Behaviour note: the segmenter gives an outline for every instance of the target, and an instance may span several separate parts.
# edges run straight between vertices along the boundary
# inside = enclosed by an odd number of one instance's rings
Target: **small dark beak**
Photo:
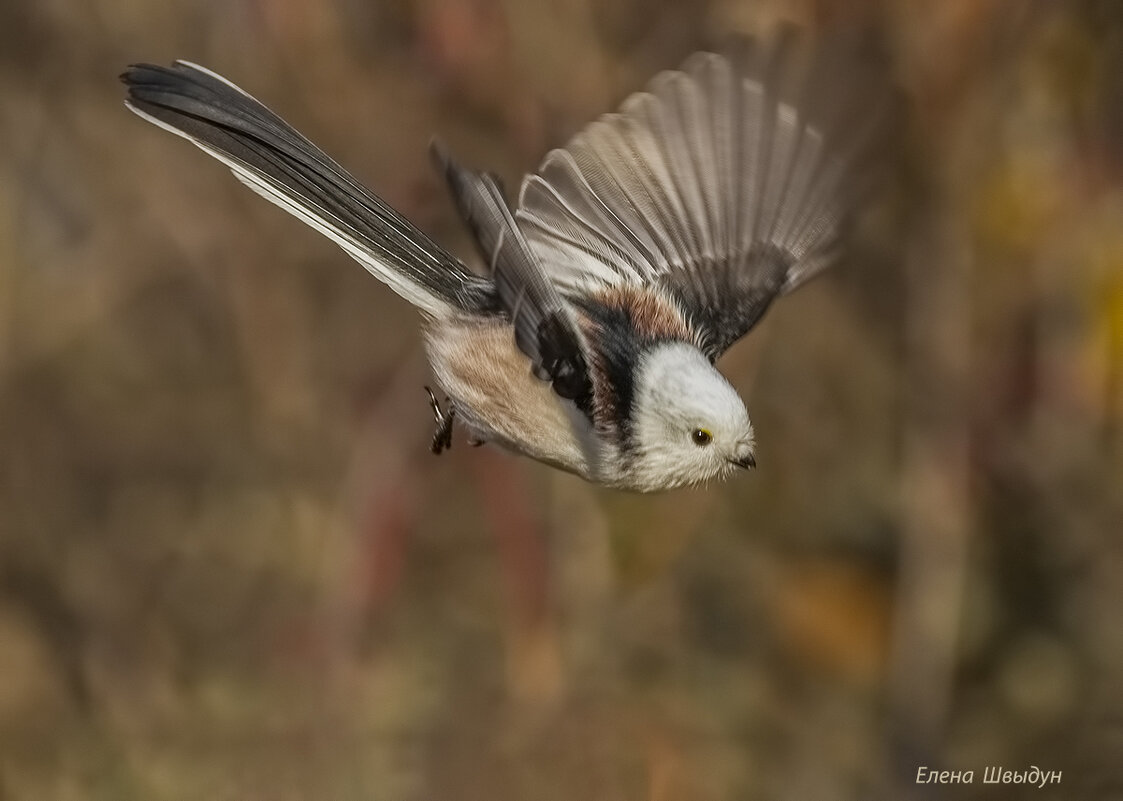
[[[757,464],[755,459],[755,455],[750,451],[749,451],[735,458],[728,460],[733,464],[743,469],[751,469],[756,468]]]

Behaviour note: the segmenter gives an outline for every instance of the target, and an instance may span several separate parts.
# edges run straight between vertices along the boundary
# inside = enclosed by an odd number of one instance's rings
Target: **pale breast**
[[[533,377],[529,360],[516,348],[512,326],[501,320],[441,321],[428,327],[425,333],[430,363],[440,385],[453,401],[460,422],[465,423],[475,438],[496,443],[541,461],[591,479],[589,464],[597,447],[586,419],[571,403],[558,397],[549,383]]]

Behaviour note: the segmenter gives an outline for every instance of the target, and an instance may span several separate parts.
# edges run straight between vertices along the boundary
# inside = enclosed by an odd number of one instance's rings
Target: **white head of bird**
[[[642,357],[636,371],[631,421],[633,438],[629,444],[632,477],[639,483],[662,487],[694,485],[727,475],[735,469],[755,467],[753,428],[744,402],[729,382],[698,349],[685,343],[669,343],[654,347]]]

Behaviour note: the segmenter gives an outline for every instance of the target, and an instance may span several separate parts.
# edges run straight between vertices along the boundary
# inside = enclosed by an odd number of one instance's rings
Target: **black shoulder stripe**
[[[667,330],[660,333],[637,324],[635,307],[627,303],[605,302],[601,299],[585,296],[578,303],[587,327],[592,333],[587,337],[596,385],[590,417],[596,425],[615,431],[623,452],[627,453],[634,434],[632,422],[636,388],[635,383],[636,369],[646,351],[661,344],[676,341],[687,341]]]

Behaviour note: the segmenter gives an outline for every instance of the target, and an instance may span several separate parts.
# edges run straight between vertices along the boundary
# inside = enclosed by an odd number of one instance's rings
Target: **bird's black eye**
[[[705,446],[711,443],[713,439],[712,433],[705,429],[700,428],[694,430],[691,435],[694,443],[699,446]]]

